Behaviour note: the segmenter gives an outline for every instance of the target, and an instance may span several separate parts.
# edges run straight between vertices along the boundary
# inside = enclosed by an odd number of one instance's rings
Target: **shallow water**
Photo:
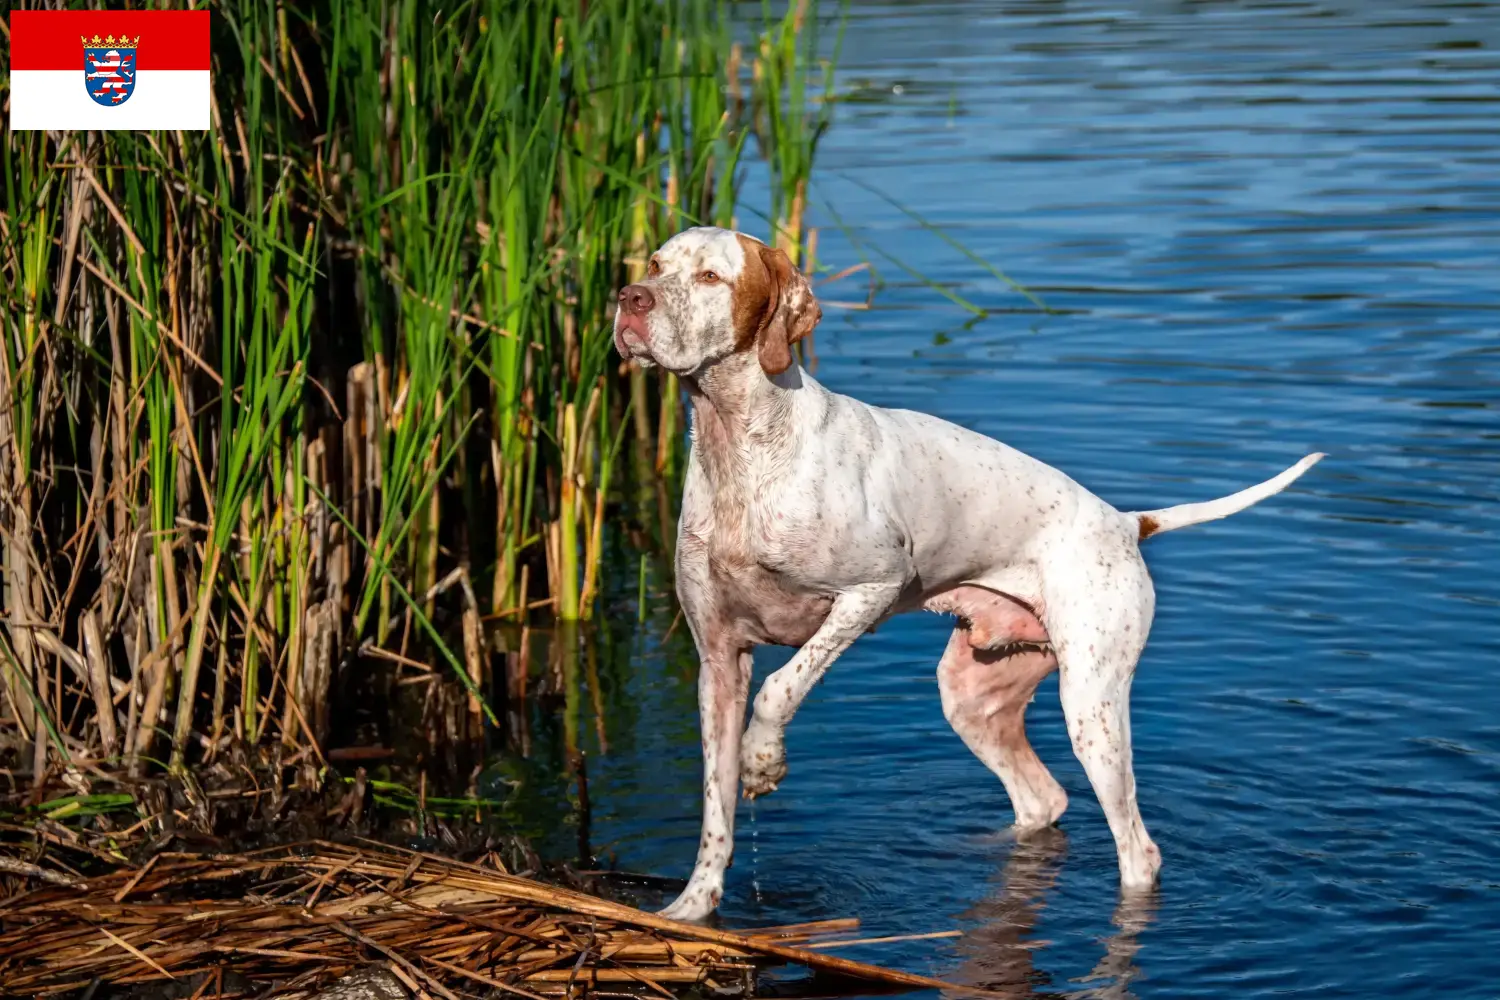
[[[722,914],[733,925],[857,915],[869,936],[967,928],[966,939],[851,949],[845,954],[987,985],[1023,984],[1047,996],[1500,996],[1500,421],[1500,6],[1484,3],[1037,2],[855,5],[844,44],[840,88],[857,90],[822,147],[814,194],[862,237],[984,307],[1018,311],[1027,302],[856,180],[886,192],[1026,283],[1060,314],[1006,311],[966,328],[966,314],[877,255],[886,286],[873,313],[830,310],[816,340],[819,379],[873,403],[925,409],[1028,450],[1126,510],[1211,498],[1263,479],[1313,449],[1331,456],[1290,491],[1240,516],[1150,542],[1159,613],[1132,698],[1141,810],[1166,860],[1155,904],[1118,910],[1116,858],[1103,817],[1069,748],[1052,681],[1028,713],[1032,741],[1073,799],[1058,834],[1018,848],[1004,832],[1010,810],[1002,788],[943,722],[933,673],[948,629],[936,616],[907,616],[858,641],[809,700],[788,732],[790,776],[775,795],[741,811],[739,846]],[[623,637],[604,682],[606,752],[589,732],[595,840],[631,870],[686,876],[697,840],[700,767],[691,658],[682,629],[661,646],[671,608],[655,597],[650,628]],[[821,258],[836,269],[859,260],[825,208]],[[861,299],[860,279],[824,288],[826,299]],[[762,650],[757,679],[788,653]]]

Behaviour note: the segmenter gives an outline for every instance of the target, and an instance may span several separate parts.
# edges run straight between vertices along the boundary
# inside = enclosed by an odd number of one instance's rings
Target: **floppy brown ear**
[[[821,311],[807,279],[795,266],[784,251],[762,245],[757,248],[767,277],[768,291],[765,310],[756,336],[757,356],[763,371],[769,375],[777,375],[787,370],[793,363],[791,346],[810,334],[821,318]]]

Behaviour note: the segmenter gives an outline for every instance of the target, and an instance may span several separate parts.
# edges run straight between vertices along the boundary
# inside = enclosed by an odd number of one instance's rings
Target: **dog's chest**
[[[737,623],[746,640],[759,643],[799,646],[808,640],[827,617],[832,604],[832,596],[803,589],[783,574],[751,561],[712,559],[710,563],[710,578],[729,617]]]
[[[790,517],[775,504],[775,497],[756,497],[734,486],[704,484],[703,490],[689,490],[682,514],[685,541],[706,556],[709,581],[724,617],[736,623],[746,641],[798,646],[807,641],[825,619],[832,604],[831,592],[806,576],[809,528],[800,517]]]

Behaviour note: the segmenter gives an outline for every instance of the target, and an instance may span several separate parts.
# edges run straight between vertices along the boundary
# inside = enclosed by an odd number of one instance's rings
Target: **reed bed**
[[[55,994],[99,983],[120,986],[200,977],[196,995],[309,996],[353,969],[380,962],[414,994],[455,1000],[460,996],[632,995],[669,997],[682,990],[751,993],[758,969],[788,963],[870,987],[965,989],[928,977],[847,960],[826,952],[850,942],[857,920],[834,921],[732,932],[673,921],[632,907],[510,873],[493,853],[476,865],[365,842],[345,845],[317,842],[242,855],[159,854],[147,863],[84,878],[49,866],[9,860],[0,869],[34,886],[0,901],[0,988],[8,993]],[[237,974],[241,988],[224,987]]]
[[[818,99],[817,9],[806,1],[735,34],[726,5],[708,0],[478,0],[439,10],[413,0],[215,1],[213,128],[205,133],[6,133],[0,145],[0,295],[0,740],[12,776],[60,775],[84,799],[100,767],[182,774],[234,751],[283,746],[319,761],[348,676],[379,660],[399,671],[447,671],[465,687],[474,728],[496,724],[495,695],[526,697],[528,629],[548,627],[565,653],[598,605],[610,532],[628,527],[636,544],[670,557],[669,481],[682,465],[683,408],[673,378],[618,367],[608,331],[615,289],[642,271],[648,248],[685,224],[734,221],[740,169],[752,147],[768,157],[775,194],[766,227],[809,268],[817,236],[804,230],[807,171],[828,110]]]

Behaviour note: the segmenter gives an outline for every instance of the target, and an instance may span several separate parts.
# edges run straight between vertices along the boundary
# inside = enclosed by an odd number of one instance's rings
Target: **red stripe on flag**
[[[12,11],[10,15],[11,50],[10,71],[41,70],[83,70],[84,60],[82,37],[107,36],[139,38],[136,67],[143,70],[207,70],[211,69],[209,10],[190,11]]]

